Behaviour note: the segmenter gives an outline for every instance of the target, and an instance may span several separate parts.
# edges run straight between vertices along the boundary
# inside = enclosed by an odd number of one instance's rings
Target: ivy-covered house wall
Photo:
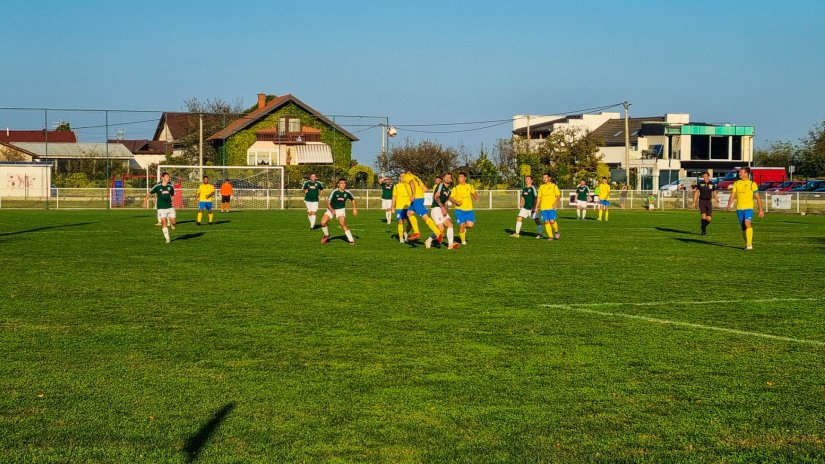
[[[226,165],[247,165],[247,150],[256,142],[256,130],[277,128],[279,119],[285,116],[300,118],[302,126],[314,127],[321,130],[321,141],[331,147],[335,167],[342,170],[349,169],[352,155],[352,142],[348,137],[299,107],[293,103],[289,103],[256,123],[233,135],[225,141],[224,153]],[[219,145],[218,152],[222,151]]]

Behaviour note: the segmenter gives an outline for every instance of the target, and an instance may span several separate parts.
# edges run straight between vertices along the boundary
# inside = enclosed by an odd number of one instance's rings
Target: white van
[[[698,182],[698,177],[686,177],[670,183],[665,185],[660,188],[662,195],[667,197],[672,196],[673,192],[679,190],[679,187],[683,185],[686,192],[691,190],[691,186],[694,182]]]

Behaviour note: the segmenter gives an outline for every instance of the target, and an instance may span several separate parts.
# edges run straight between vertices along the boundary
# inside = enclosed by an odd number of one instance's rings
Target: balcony
[[[320,132],[308,131],[304,131],[296,133],[280,132],[276,129],[271,130],[265,129],[267,130],[260,130],[256,132],[256,141],[262,141],[273,142],[277,144],[292,145],[303,144],[309,142],[321,142],[321,136]]]

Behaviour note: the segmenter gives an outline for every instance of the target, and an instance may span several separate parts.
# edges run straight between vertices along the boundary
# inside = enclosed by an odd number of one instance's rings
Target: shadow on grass
[[[674,237],[674,241],[675,240],[685,243],[692,243],[704,245],[720,247],[725,248],[730,248],[739,250],[742,248],[737,246],[728,245],[716,242],[710,242],[705,240],[689,238]]]
[[[234,402],[229,402],[213,414],[209,421],[203,424],[196,433],[188,437],[184,445],[183,451],[186,455],[186,459],[188,463],[195,462],[198,458],[200,453],[216,430],[236,406]]]
[[[67,224],[62,225],[46,226],[24,230],[12,232],[0,233],[0,237],[16,235],[25,234],[33,232],[37,232],[47,230],[71,227],[77,227],[94,224],[96,224],[99,222],[85,222],[81,223]]]
[[[520,235],[523,236],[528,237],[532,237],[534,238],[538,236],[538,234],[533,232],[520,231]],[[508,229],[504,229],[504,232],[509,235],[511,235],[516,232],[515,231],[515,230],[507,228]]]
[[[216,221],[212,224],[216,225],[229,223],[232,221],[228,220],[219,220],[221,221]]]
[[[327,243],[329,243],[335,241],[342,241],[348,244],[349,244],[349,242],[345,235],[341,235],[337,236],[331,236]],[[353,239],[357,241],[361,238],[353,233]]]
[[[656,230],[663,232],[677,233],[679,234],[694,235],[694,233],[689,231],[679,229],[675,229],[663,227],[655,227]]]
[[[198,238],[204,235],[204,232],[197,232],[199,233],[195,233],[185,234],[174,238],[173,241],[189,240],[191,239]]]

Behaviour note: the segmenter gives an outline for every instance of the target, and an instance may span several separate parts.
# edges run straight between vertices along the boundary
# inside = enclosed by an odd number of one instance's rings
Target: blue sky
[[[292,93],[325,114],[388,116],[392,124],[423,124],[506,119],[520,113],[548,114],[629,101],[632,115],[647,116],[688,111],[693,121],[724,122],[756,126],[758,146],[769,140],[799,140],[813,124],[825,119],[825,34],[821,25],[825,12],[825,1],[565,1],[320,1],[306,2],[120,1],[36,2],[12,0],[3,6],[4,64],[0,77],[0,107],[40,107],[181,110],[184,99],[217,97],[253,105],[256,92]],[[429,138],[450,146],[465,145],[471,152],[509,134],[509,124],[483,130],[453,134],[423,134],[400,130],[398,137]],[[363,163],[372,163],[371,153],[378,142],[375,131],[367,131],[356,153]],[[0,127],[19,124],[4,111]]]

